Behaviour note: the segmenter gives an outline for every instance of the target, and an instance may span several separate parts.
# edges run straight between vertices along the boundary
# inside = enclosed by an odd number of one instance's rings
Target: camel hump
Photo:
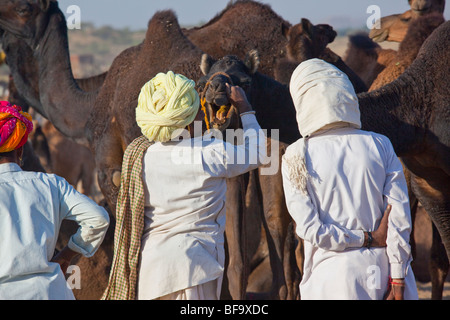
[[[419,52],[419,56],[423,56],[426,59],[430,58],[430,52],[440,51],[440,56],[441,62],[443,58],[448,64],[449,57],[446,53],[450,44],[450,21],[446,21],[437,28],[433,32],[425,41]]]
[[[155,13],[153,17],[150,20],[148,24],[147,36],[157,34],[157,33],[161,34],[165,34],[169,33],[174,30],[181,30],[178,20],[177,15],[171,10],[163,10]]]
[[[446,21],[442,13],[436,12],[432,12],[432,13],[422,16],[416,19],[414,23],[410,24],[407,35],[410,35],[422,40],[423,41],[438,27]]]
[[[350,45],[355,47],[355,48],[367,50],[375,50],[380,47],[377,43],[372,40],[367,33],[360,32],[349,36],[349,39]]]

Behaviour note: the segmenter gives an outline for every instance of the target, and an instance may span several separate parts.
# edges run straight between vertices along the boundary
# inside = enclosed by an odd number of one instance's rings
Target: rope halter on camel
[[[200,95],[201,106],[203,111],[205,115],[205,123],[208,131],[211,129],[211,123],[213,128],[221,131],[225,130],[229,126],[231,122],[231,118],[237,113],[236,107],[232,104],[228,105],[220,106],[219,110],[214,115],[214,111],[210,105],[206,103],[206,93],[213,79],[217,76],[221,75],[226,77],[229,81],[230,85],[234,85],[232,80],[230,76],[223,72],[217,72],[212,75],[206,83]],[[218,120],[217,115],[222,115],[226,113],[225,119]]]

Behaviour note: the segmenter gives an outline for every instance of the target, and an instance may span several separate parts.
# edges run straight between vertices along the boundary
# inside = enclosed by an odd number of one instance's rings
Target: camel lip
[[[232,116],[231,108],[231,104],[230,104],[223,106],[219,106],[211,102],[207,102],[208,105],[207,110],[208,115],[206,116],[208,117],[212,127],[221,131],[225,129],[229,126],[231,116]],[[220,116],[219,114],[220,111]]]

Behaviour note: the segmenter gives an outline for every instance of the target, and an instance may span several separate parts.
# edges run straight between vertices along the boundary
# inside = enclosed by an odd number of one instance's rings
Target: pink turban
[[[27,113],[22,111],[21,107],[13,105],[6,101],[0,101],[0,153],[6,153],[20,148],[27,142],[28,136],[33,129],[32,117]]]

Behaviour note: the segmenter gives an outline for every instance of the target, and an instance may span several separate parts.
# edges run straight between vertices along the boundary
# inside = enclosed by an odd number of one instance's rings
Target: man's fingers
[[[381,223],[388,224],[388,218],[392,208],[392,205],[388,204],[386,209],[384,213],[382,218]]]

